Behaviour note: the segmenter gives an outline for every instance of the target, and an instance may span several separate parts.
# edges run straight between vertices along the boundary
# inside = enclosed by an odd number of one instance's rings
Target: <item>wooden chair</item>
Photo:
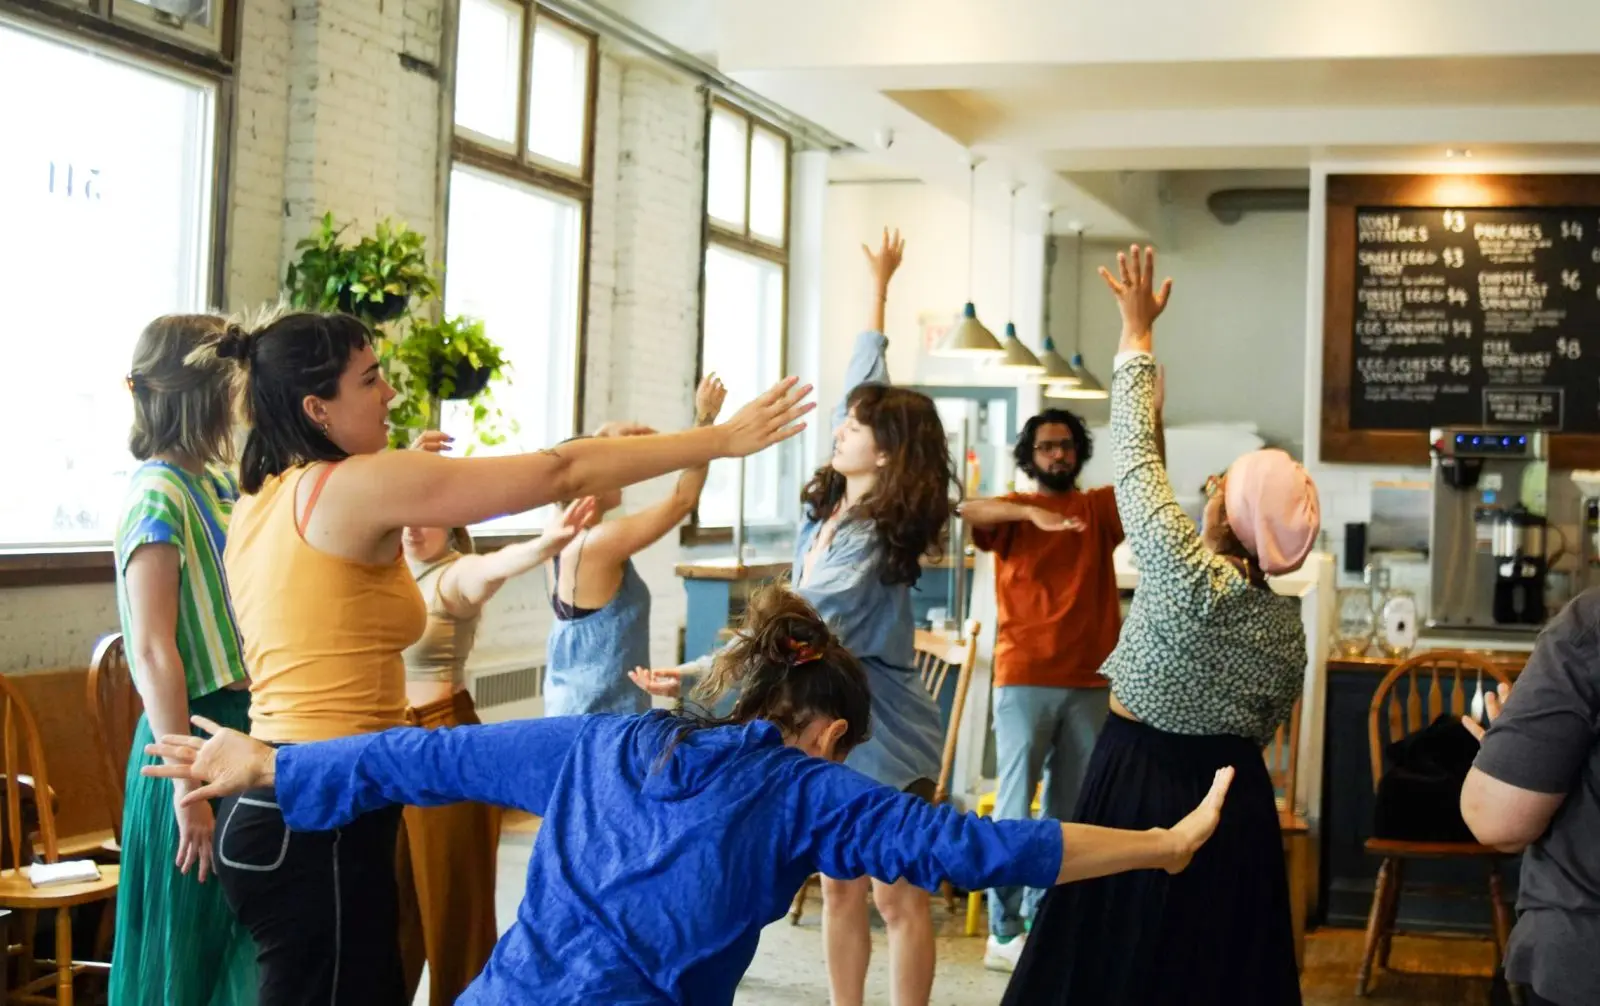
[[[1291,918],[1297,967],[1304,969],[1305,935],[1311,879],[1309,872],[1309,823],[1297,810],[1296,799],[1301,703],[1296,700],[1287,724],[1280,724],[1264,754],[1275,789],[1289,885]]]
[[[948,802],[950,781],[964,708],[976,657],[977,638],[982,625],[976,621],[969,623],[965,642],[959,642],[942,633],[918,629],[915,634],[915,667],[923,686],[937,703],[952,670],[957,674],[949,719],[946,725],[945,740],[933,801],[936,806]],[[797,925],[802,915],[810,890],[814,887],[820,888],[820,875],[813,874],[804,884],[794,899],[789,917],[791,924]],[[942,886],[947,906],[951,912],[957,911],[958,901],[951,886],[946,881]]]
[[[127,765],[137,724],[142,712],[142,701],[134,684],[126,656],[123,637],[119,632],[103,638],[96,646],[87,679],[87,706],[96,741],[100,751],[115,843],[120,849],[124,789]]]
[[[1389,744],[1424,729],[1441,714],[1459,716],[1467,713],[1471,701],[1468,694],[1476,685],[1491,691],[1499,684],[1511,685],[1509,677],[1500,667],[1474,655],[1458,651],[1428,651],[1398,665],[1380,682],[1369,708],[1369,752],[1375,793],[1384,773],[1384,751]],[[1407,859],[1480,859],[1485,867],[1491,904],[1496,967],[1501,963],[1510,929],[1510,913],[1503,897],[1499,867],[1505,856],[1489,847],[1469,842],[1420,842],[1373,837],[1366,841],[1365,850],[1381,858],[1367,927],[1363,957],[1357,979],[1356,995],[1365,997],[1370,991],[1373,966],[1387,967]]]
[[[5,850],[0,852],[0,908],[11,911],[6,921],[15,925],[7,934],[7,956],[17,960],[17,984],[7,991],[6,1003],[73,1005],[75,975],[86,973],[107,974],[110,965],[73,960],[71,908],[79,905],[110,902],[116,894],[119,868],[113,865],[100,865],[101,879],[91,882],[35,888],[26,869],[34,858],[32,836],[25,835],[23,805],[23,771],[31,775],[34,792],[41,795],[33,803],[46,863],[59,862],[55,815],[42,744],[34,716],[5,675],[0,675],[0,723],[5,781]],[[53,959],[34,959],[34,937],[37,912],[55,911],[56,950]],[[47,966],[50,972],[35,979],[34,969]],[[45,994],[52,985],[56,988],[54,997]]]

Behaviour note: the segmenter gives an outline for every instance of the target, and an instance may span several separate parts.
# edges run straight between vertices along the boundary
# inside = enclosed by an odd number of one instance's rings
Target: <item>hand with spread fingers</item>
[[[1502,682],[1494,692],[1484,693],[1483,698],[1484,713],[1490,727],[1499,716],[1505,703],[1509,699],[1510,687]],[[1464,727],[1481,743],[1487,730],[1486,726],[1470,715],[1462,715],[1461,720]]]
[[[1119,352],[1137,351],[1150,352],[1152,347],[1153,323],[1166,308],[1172,287],[1172,279],[1166,279],[1158,290],[1154,289],[1155,251],[1153,247],[1138,248],[1135,244],[1126,253],[1118,252],[1119,280],[1103,267],[1098,270],[1100,275],[1118,302],[1123,325]]]
[[[680,697],[682,690],[683,668],[679,667],[657,669],[640,667],[630,672],[629,677],[640,689],[652,695],[673,698]]]
[[[717,427],[724,435],[723,457],[749,456],[792,437],[804,430],[806,424],[797,420],[815,408],[815,403],[803,401],[812,389],[812,385],[800,385],[794,376],[778,382]]]
[[[202,716],[193,716],[192,723],[212,736],[204,739],[191,735],[166,735],[145,747],[146,754],[163,758],[165,763],[146,766],[140,770],[144,776],[188,781],[192,786],[177,802],[181,808],[203,801],[237,794],[249,789],[272,785],[275,780],[275,749],[240,732],[220,725]]]

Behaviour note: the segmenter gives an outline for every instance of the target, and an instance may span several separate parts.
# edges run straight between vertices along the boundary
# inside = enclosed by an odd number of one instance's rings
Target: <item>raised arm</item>
[[[594,513],[594,497],[585,497],[568,505],[557,519],[537,538],[503,547],[492,553],[464,555],[441,570],[439,588],[446,608],[459,616],[465,616],[482,607],[510,579],[536,568],[558,553],[577,533]]]
[[[1170,485],[1158,444],[1156,411],[1157,367],[1152,352],[1153,323],[1166,306],[1172,283],[1168,279],[1158,292],[1153,291],[1154,250],[1119,253],[1120,281],[1103,268],[1099,272],[1118,301],[1124,324],[1112,384],[1111,426],[1116,498],[1120,519],[1138,565],[1142,582],[1153,577],[1202,583],[1227,565],[1206,549],[1193,522],[1183,512]]]
[[[892,233],[887,228],[877,251],[863,244],[863,251],[868,261],[871,279],[867,329],[858,336],[856,345],[846,369],[845,388],[832,416],[832,427],[837,427],[846,419],[849,395],[860,385],[870,383],[890,384],[886,355],[888,341],[884,333],[887,295],[890,282],[903,257],[904,242],[897,229]]]
[[[544,815],[552,791],[572,747],[587,721],[584,717],[555,717],[432,730],[404,728],[276,749],[198,716],[193,722],[213,735],[203,743],[199,737],[168,735],[145,749],[171,763],[144,767],[142,774],[204,782],[185,797],[183,803],[235,794],[255,787],[274,786],[286,823],[296,831],[320,831],[340,827],[367,812],[389,804],[432,806],[472,800]]]
[[[668,497],[636,513],[602,523],[591,531],[585,545],[587,551],[596,552],[619,562],[636,554],[663,537],[691,514],[697,505],[708,475],[708,465],[698,465],[683,472]],[[715,374],[708,374],[700,383],[695,396],[695,429],[714,425],[726,396],[724,385]]]
[[[841,765],[812,759],[802,768],[791,854],[828,876],[844,879],[868,876],[890,883],[903,878],[932,892],[944,879],[969,891],[1016,884],[1039,888],[1137,869],[1182,870],[1216,827],[1233,770],[1223,769],[1199,808],[1169,828],[1133,831],[1044,820],[997,820],[959,812],[883,786]]]
[[[672,471],[704,464],[715,458],[750,455],[798,434],[805,426],[797,421],[813,407],[802,401],[810,389],[789,378],[779,382],[724,423],[673,434],[584,438],[539,452],[503,457],[453,459],[422,451],[390,451],[354,457],[342,463],[340,473],[329,480],[320,505],[334,509],[345,525],[379,534],[408,525],[442,527],[467,526],[502,515],[527,511],[557,500],[570,500],[627,486]]]

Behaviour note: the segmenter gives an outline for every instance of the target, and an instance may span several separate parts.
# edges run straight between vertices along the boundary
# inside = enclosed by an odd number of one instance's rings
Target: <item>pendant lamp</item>
[[[1046,261],[1044,303],[1044,329],[1043,350],[1037,357],[1043,369],[1036,379],[1041,383],[1055,387],[1076,386],[1078,379],[1069,362],[1056,349],[1051,333],[1051,312],[1054,270],[1057,257],[1057,245],[1053,229],[1053,208],[1047,218],[1045,254]]]
[[[1045,369],[1039,360],[1017,336],[1014,323],[1008,320],[1002,345],[1005,355],[997,362],[1000,368],[1009,372],[1033,376],[1043,373]],[[1011,191],[1008,267],[1008,281],[1010,288],[1008,299],[1008,316],[1014,317],[1014,294],[1015,290],[1014,253],[1017,240],[1015,214],[1016,195],[1022,186],[1013,185]]]
[[[977,318],[974,303],[969,300],[964,306],[961,318],[933,351],[932,355],[947,357],[989,358],[1003,356],[1005,349],[991,332]],[[969,162],[969,214],[968,281],[969,297],[973,288],[975,229],[975,175],[979,161],[975,158]]]
[[[1045,388],[1046,397],[1087,400],[1103,400],[1109,397],[1105,387],[1086,367],[1080,350],[1083,313],[1082,308],[1082,264],[1083,232],[1080,228],[1077,233],[1075,264],[1076,313],[1075,336],[1075,349],[1069,365],[1077,382],[1070,384],[1053,384]]]

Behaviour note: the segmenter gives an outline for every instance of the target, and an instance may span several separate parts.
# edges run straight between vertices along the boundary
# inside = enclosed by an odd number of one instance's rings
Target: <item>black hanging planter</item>
[[[445,400],[466,400],[474,397],[486,389],[493,371],[488,367],[473,367],[464,361],[452,363],[437,361],[428,387],[431,393]],[[454,388],[447,395],[440,391],[446,378],[451,378]]]
[[[379,301],[364,299],[357,301],[347,286],[341,289],[338,295],[338,305],[341,311],[367,320],[374,323],[381,323],[393,320],[405,312],[410,297],[394,295],[386,295]]]

